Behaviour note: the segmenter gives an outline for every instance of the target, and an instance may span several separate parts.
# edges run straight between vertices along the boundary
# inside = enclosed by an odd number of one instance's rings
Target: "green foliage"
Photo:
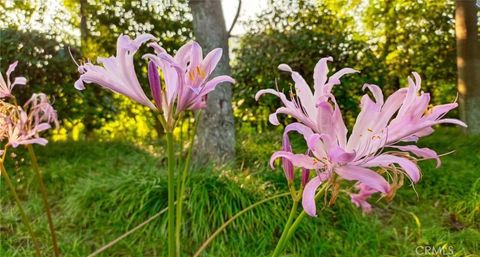
[[[398,0],[390,1],[370,0],[368,6],[361,16],[367,29],[364,38],[369,40],[372,44],[378,47],[377,52],[385,67],[381,72],[383,77],[380,83],[396,88],[405,84],[407,76],[413,71],[417,71],[423,79],[423,90],[431,92],[434,103],[453,101],[456,95],[456,55],[454,21],[454,1],[423,0],[414,2]]]
[[[157,37],[161,42],[162,46],[168,51],[174,51],[183,43],[192,38],[191,19],[188,15],[189,10],[186,1],[176,1],[175,4],[166,4],[161,1],[128,1],[124,0],[120,1],[108,1],[88,0],[76,1],[66,0],[65,5],[73,12],[83,11],[84,15],[79,15],[73,16],[72,23],[81,30],[83,43],[82,48],[86,57],[101,54],[110,54],[116,51],[116,40],[119,34],[126,34],[132,36],[142,33],[150,33]],[[82,28],[82,17],[85,21],[85,28]]]
[[[457,151],[442,158],[443,166],[436,170],[432,161],[421,162],[423,178],[413,191],[407,186],[399,191],[397,197],[391,202],[381,201],[374,203],[374,213],[365,216],[351,204],[347,196],[343,195],[333,207],[322,210],[318,218],[305,219],[287,251],[292,256],[413,256],[418,245],[443,246],[454,246],[454,256],[469,256],[478,252],[480,202],[478,196],[480,155],[474,150],[480,148],[478,137],[461,137],[457,129],[442,129],[437,135],[420,142],[441,152]],[[166,207],[165,161],[163,150],[150,146],[138,147],[115,141],[105,143],[84,142],[52,143],[43,151],[38,151],[41,165],[54,207],[55,220],[59,231],[60,245],[65,256],[85,256]],[[195,169],[188,183],[185,230],[182,236],[185,247],[185,256],[190,256],[197,248],[222,222],[250,204],[276,193],[287,191],[282,171],[272,171],[267,166],[267,160],[272,150],[279,147],[274,143],[277,132],[265,133],[260,135],[249,132],[240,132],[240,144],[238,148],[244,162],[243,169],[226,167],[220,172],[209,169],[199,172]],[[285,197],[262,205],[233,222],[218,238],[214,240],[203,256],[238,256],[243,257],[264,256],[272,250],[280,234],[291,204],[289,198]],[[120,242],[100,256],[163,256],[166,236],[166,214]],[[2,239],[0,245],[0,256],[31,256],[32,249],[25,229],[19,221],[17,211],[9,194],[1,187],[1,208]],[[26,178],[18,183],[24,203],[30,217],[34,218],[35,230],[42,236],[45,254],[48,250],[48,236],[42,211],[41,201],[37,196],[35,188],[21,185],[30,185],[33,175],[25,165],[14,173],[13,162],[9,156],[7,169],[17,178],[23,173]],[[20,150],[15,160],[22,157]]]
[[[367,44],[354,38],[352,28],[348,25],[353,21],[348,17],[338,18],[334,12],[323,5],[315,5],[307,4],[296,10],[290,10],[288,6],[282,6],[274,5],[274,8],[262,14],[250,24],[251,31],[240,39],[240,46],[235,53],[236,57],[233,70],[237,83],[234,89],[234,103],[239,110],[236,114],[244,122],[256,122],[265,123],[268,113],[278,107],[278,100],[273,97],[263,97],[259,105],[254,99],[254,95],[258,90],[268,88],[277,88],[288,93],[292,85],[291,79],[278,71],[277,66],[282,63],[288,64],[302,75],[310,85],[313,85],[313,68],[321,57],[332,56],[335,60],[329,67],[334,71],[346,67],[351,67],[362,71],[362,75],[353,75],[345,76],[342,86],[335,88],[335,93],[341,107],[347,110],[346,118],[351,119],[356,111],[362,82],[372,80],[367,77],[375,68],[375,57]]]
[[[0,1],[0,29],[9,29],[24,32],[38,32],[44,34],[49,39],[74,45],[77,45],[78,40],[76,40],[79,31],[71,23],[72,16],[77,16],[76,12],[71,12],[62,4],[62,0],[54,0],[47,3],[43,0],[24,0],[20,1],[16,0]],[[25,43],[24,41],[17,43]]]
[[[18,31],[11,29],[2,29],[0,32],[0,42],[2,42],[2,49],[0,59],[0,64],[2,75],[11,63],[18,60],[18,66],[12,76],[22,76],[26,77],[28,81],[26,86],[18,86],[13,90],[20,102],[24,102],[34,93],[42,92],[46,94],[54,101],[54,105],[59,114],[61,120],[68,118],[73,119],[77,118],[83,114],[85,110],[84,102],[81,97],[73,86],[74,79],[77,73],[76,68],[70,57],[65,43],[59,42],[49,36],[49,35],[33,31],[28,32]]]
[[[157,37],[164,48],[169,51],[175,50],[192,37],[191,21],[187,13],[188,7],[184,1],[180,1],[175,5],[166,5],[159,1],[107,1],[84,0],[80,1],[64,1],[71,13],[80,11],[80,15],[73,16],[71,21],[74,26],[80,29],[81,39],[80,49],[82,53],[75,58],[84,60],[89,59],[95,62],[97,57],[113,55],[116,51],[116,42],[119,35],[124,34],[134,37],[141,33],[150,33]],[[95,129],[95,135],[105,135],[108,139],[113,137],[107,132],[112,130],[112,125],[124,123],[125,117],[131,121],[133,116],[135,121],[146,121],[141,123],[148,126],[148,130],[154,130],[155,121],[149,113],[135,111],[142,109],[135,103],[126,101],[122,98],[113,98],[111,92],[101,89],[92,84],[86,91],[93,91],[96,97],[91,97],[87,94],[85,98],[88,106],[96,106],[91,108],[92,112],[85,115],[83,119],[86,132],[91,132]],[[147,51],[146,46],[137,54],[135,63],[138,78],[145,91],[149,92],[146,74],[146,61],[140,57]],[[116,126],[115,133],[125,135],[130,138],[136,135],[137,126]],[[108,103],[104,102],[100,105],[96,103],[97,99],[109,99]],[[151,136],[142,135],[143,139]]]
[[[430,92],[434,104],[450,102],[456,98],[456,56],[453,17],[454,2],[429,0],[415,1],[390,1],[370,0],[363,4],[357,0],[344,0],[340,1],[318,1],[314,4],[306,4],[301,1],[297,9],[292,3],[285,5],[276,4],[249,23],[249,32],[240,38],[240,45],[235,53],[236,59],[232,69],[237,82],[234,97],[234,104],[238,109],[235,114],[239,121],[252,123],[261,130],[265,127],[268,116],[278,105],[279,100],[274,97],[263,97],[259,104],[252,98],[259,89],[276,88],[288,93],[292,85],[291,79],[280,72],[276,67],[282,63],[288,64],[297,71],[312,85],[313,68],[319,59],[326,56],[332,56],[335,60],[330,66],[333,71],[347,66],[359,70],[360,74],[348,75],[342,79],[342,84],[333,90],[342,109],[347,123],[351,126],[358,109],[359,99],[362,93],[361,88],[364,83],[378,84],[387,95],[407,84],[407,77],[414,71],[418,72],[423,79],[423,90]]]
[[[89,136],[105,138],[134,137],[138,136],[142,139],[157,138],[152,133],[144,131],[155,131],[155,119],[140,106],[121,97],[114,97],[111,92],[94,85],[88,86],[87,90],[79,92],[73,87],[74,82],[79,76],[76,65],[70,56],[68,48],[79,63],[89,60],[95,63],[97,57],[114,56],[116,49],[116,40],[121,33],[134,37],[140,33],[150,33],[157,37],[164,48],[171,52],[192,38],[191,19],[186,1],[177,1],[175,5],[165,4],[160,1],[125,1],[63,0],[52,1],[51,5],[47,5],[42,1],[36,0],[0,2],[0,39],[1,45],[0,67],[3,73],[12,61],[19,60],[19,65],[15,74],[25,76],[29,80],[28,87],[18,93],[24,98],[29,96],[32,91],[42,91],[55,100],[55,106],[65,129],[59,138],[77,138],[78,131]],[[146,62],[141,57],[148,47],[143,47],[137,55],[136,66],[139,82],[144,86],[145,92],[149,92],[146,74]]]

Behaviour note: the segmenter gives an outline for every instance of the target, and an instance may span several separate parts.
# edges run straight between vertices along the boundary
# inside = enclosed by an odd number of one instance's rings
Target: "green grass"
[[[455,150],[455,152],[442,158],[442,166],[436,170],[432,161],[421,162],[423,178],[414,189],[405,185],[391,202],[374,202],[374,212],[366,216],[353,206],[344,193],[333,207],[322,210],[318,218],[305,219],[287,250],[288,256],[416,256],[416,246],[454,247],[452,256],[478,256],[480,249],[480,137],[464,137],[457,129],[441,129],[436,135],[421,140],[420,144],[434,149],[441,153]],[[136,146],[123,142],[68,142],[64,143],[51,143],[46,147],[36,147],[49,192],[63,256],[85,256],[166,207],[165,159],[161,147]],[[188,198],[185,209],[185,224],[183,232],[184,256],[191,256],[202,242],[227,219],[246,206],[277,193],[287,191],[282,171],[271,171],[266,164],[272,152],[279,147],[280,131],[259,134],[239,132],[236,165],[227,167],[195,169],[188,183]],[[203,256],[268,256],[279,238],[291,204],[287,197],[260,206],[233,223],[212,243]],[[41,239],[45,256],[52,256],[46,220],[42,212],[42,205],[28,161],[20,150],[13,160],[9,157],[7,169],[16,179],[18,189],[28,214],[33,220],[35,230]],[[0,256],[33,256],[33,248],[10,195],[2,184],[0,191],[1,214],[0,221]],[[166,214],[104,252],[101,256],[165,256],[166,226]]]

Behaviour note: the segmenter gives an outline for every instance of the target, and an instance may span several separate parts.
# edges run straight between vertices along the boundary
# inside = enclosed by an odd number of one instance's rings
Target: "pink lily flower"
[[[16,85],[25,85],[27,81],[25,77],[15,77],[13,83],[11,82],[10,77],[11,74],[15,69],[19,61],[15,61],[15,62],[11,64],[7,70],[6,75],[6,79],[4,79],[2,74],[0,72],[0,98],[6,98],[11,96],[11,92]]]
[[[55,124],[55,127],[58,129],[59,125],[57,113],[49,101],[47,96],[43,93],[34,93],[29,100],[25,103],[24,107],[28,107],[30,110],[30,119],[34,121],[38,124],[38,123],[43,122]]]
[[[20,145],[39,144],[45,146],[48,142],[48,140],[37,135],[42,132],[51,128],[50,124],[45,122],[37,124],[31,128],[26,128],[25,123],[26,121],[20,118],[17,122],[8,124],[8,141],[7,145],[10,145],[15,148]],[[22,116],[26,115],[23,110],[19,108]]]
[[[75,83],[75,87],[79,90],[84,90],[85,86],[84,83],[95,83],[103,87],[128,97],[137,102],[155,110],[156,108],[154,104],[150,101],[141,87],[135,72],[133,61],[134,55],[142,44],[150,40],[154,39],[154,36],[149,34],[143,34],[132,40],[128,36],[124,35],[119,36],[117,43],[117,51],[116,56],[112,56],[107,58],[97,58],[97,62],[101,63],[102,66],[91,64],[93,63],[88,62],[78,67],[81,76]]]
[[[359,182],[362,187],[359,196],[352,198],[353,202],[365,210],[369,210],[366,199],[375,192],[380,192],[383,196],[392,197],[396,189],[401,186],[404,174],[414,183],[418,182],[421,176],[420,171],[416,163],[417,159],[409,154],[426,159],[436,159],[439,166],[439,157],[433,150],[426,148],[419,148],[414,145],[397,145],[397,143],[415,141],[420,137],[433,133],[432,126],[443,123],[448,123],[466,126],[464,122],[454,119],[442,119],[446,113],[457,106],[456,103],[436,106],[432,108],[428,108],[429,100],[428,94],[418,94],[420,87],[420,79],[415,72],[416,83],[409,79],[409,88],[398,90],[384,102],[383,95],[379,87],[374,85],[366,85],[372,92],[376,101],[371,100],[368,95],[364,95],[361,102],[361,109],[351,135],[346,141],[347,133],[338,105],[332,95],[322,97],[317,101],[318,123],[316,128],[320,134],[305,124],[299,123],[290,124],[289,131],[296,131],[304,136],[308,147],[313,156],[297,154],[287,151],[279,151],[273,154],[270,161],[272,167],[275,159],[279,158],[288,159],[295,166],[313,170],[317,170],[318,175],[307,183],[303,192],[302,204],[306,213],[311,216],[316,216],[315,193],[317,188],[324,182],[334,183],[340,179]],[[392,181],[390,183],[380,174],[389,173]],[[394,150],[386,151],[385,148]]]
[[[318,103],[331,95],[331,91],[334,86],[340,84],[340,78],[344,75],[359,72],[350,68],[344,68],[328,77],[328,70],[327,61],[333,61],[333,57],[327,57],[319,60],[314,69],[314,90],[313,94],[307,83],[299,73],[294,71],[287,64],[282,64],[278,66],[279,69],[285,71],[290,72],[295,84],[295,94],[291,92],[290,100],[288,100],[285,94],[273,89],[267,89],[258,91],[255,97],[257,101],[262,95],[267,93],[275,95],[280,98],[284,106],[279,108],[269,116],[269,121],[274,125],[279,125],[279,123],[277,115],[281,113],[289,115],[306,125],[316,132],[320,133],[323,125],[321,120],[322,116],[321,112],[318,107]]]
[[[206,96],[220,84],[225,82],[234,83],[234,80],[229,76],[222,75],[209,79],[220,59],[222,55],[222,48],[217,48],[209,52],[203,59],[202,48],[196,41],[191,41],[180,48],[174,57],[170,55],[161,47],[155,43],[148,44],[154,49],[155,54],[147,54],[143,57],[149,59],[162,70],[163,74],[170,79],[165,80],[166,87],[167,101],[174,101],[174,97],[177,97],[177,104],[175,113],[177,114],[185,110],[196,110],[206,108]],[[157,76],[153,71],[151,76]],[[162,91],[152,89],[152,92],[157,91]],[[156,88],[159,85],[154,84]]]
[[[0,115],[0,141],[6,140],[6,146],[11,146],[15,148],[21,145],[36,144],[45,145],[49,142],[44,138],[40,137],[39,133],[47,130],[51,128],[51,124],[55,124],[58,128],[58,121],[56,112],[49,102],[46,95],[42,93],[37,94],[33,94],[31,98],[27,101],[23,107],[17,106],[7,103],[2,100],[0,103],[1,114]]]
[[[121,35],[117,41],[117,55],[107,58],[98,58],[98,62],[103,66],[94,65],[89,63],[79,66],[80,77],[75,83],[75,87],[80,90],[85,89],[84,83],[96,83],[103,87],[126,96],[154,110],[162,111],[168,127],[173,126],[174,115],[186,110],[198,110],[206,107],[206,101],[207,94],[214,90],[217,85],[224,82],[235,82],[230,76],[218,76],[208,80],[221,57],[222,49],[214,49],[203,59],[202,54],[202,48],[195,42],[190,42],[181,47],[173,57],[155,42],[148,43],[154,50],[156,54],[147,54],[142,57],[149,59],[148,70],[148,78],[154,104],[145,94],[136,76],[133,63],[133,56],[142,44],[155,38],[149,34],[142,34],[132,41],[127,35]],[[163,86],[159,75],[163,75]],[[158,73],[160,68],[162,74]]]
[[[5,129],[5,136],[8,140],[6,146],[10,145],[15,148],[21,145],[36,144],[45,145],[49,142],[44,138],[39,137],[39,133],[51,128],[50,124],[42,120],[38,120],[33,116],[24,111],[23,107],[19,107],[7,115],[2,116],[2,129]]]
[[[370,198],[373,193],[377,193],[375,192],[377,191],[363,184],[358,184],[355,186],[359,191],[359,192],[355,194],[350,194],[351,200],[354,205],[360,208],[361,208],[364,213],[368,213],[371,212],[372,208],[370,204],[368,203],[367,199]]]

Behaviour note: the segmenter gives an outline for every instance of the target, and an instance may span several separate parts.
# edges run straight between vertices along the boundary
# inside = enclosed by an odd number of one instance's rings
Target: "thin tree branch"
[[[235,15],[234,19],[227,33],[228,37],[231,37],[232,36],[231,33],[239,17],[240,12],[241,8],[242,0],[238,0],[238,4],[237,11]]]

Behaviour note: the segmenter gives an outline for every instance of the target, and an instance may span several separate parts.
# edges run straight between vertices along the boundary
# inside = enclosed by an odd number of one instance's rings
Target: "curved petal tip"
[[[279,70],[290,72],[293,72],[290,66],[286,64],[280,64],[278,67]]]

